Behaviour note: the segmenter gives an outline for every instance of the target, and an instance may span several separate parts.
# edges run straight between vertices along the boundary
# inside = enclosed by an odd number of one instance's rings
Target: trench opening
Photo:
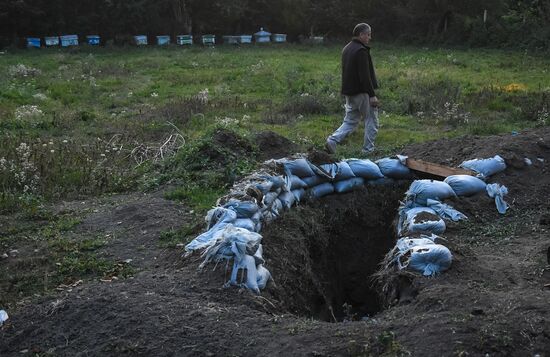
[[[265,232],[266,247],[270,247],[269,262],[277,278],[274,296],[288,310],[296,314],[324,321],[333,322],[370,319],[383,309],[384,303],[381,299],[378,288],[372,276],[379,269],[379,265],[389,251],[394,247],[396,240],[395,225],[399,203],[410,183],[399,185],[366,188],[346,194],[328,196],[283,217]]]

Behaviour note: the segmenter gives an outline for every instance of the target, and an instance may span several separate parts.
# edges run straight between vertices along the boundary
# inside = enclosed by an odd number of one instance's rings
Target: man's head
[[[358,23],[354,28],[353,32],[353,36],[366,45],[368,44],[371,38],[371,26],[365,23]]]

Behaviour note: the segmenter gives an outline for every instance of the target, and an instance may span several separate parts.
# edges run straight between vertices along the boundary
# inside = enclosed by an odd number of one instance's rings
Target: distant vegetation
[[[144,34],[149,35],[210,34],[223,35],[250,33],[264,27],[274,32],[287,33],[291,39],[306,38],[313,35],[335,38],[349,37],[352,27],[359,22],[369,22],[374,28],[374,37],[386,40],[419,43],[440,43],[473,46],[505,47],[538,49],[547,51],[550,47],[550,2],[546,0],[489,0],[485,1],[417,0],[283,0],[276,1],[260,0],[139,0],[135,1],[115,0],[102,0],[87,2],[79,2],[64,0],[3,0],[0,6],[0,46],[21,44],[24,37],[31,36],[39,37],[73,33],[82,35],[99,34],[105,40],[118,44],[128,43],[131,35]]]

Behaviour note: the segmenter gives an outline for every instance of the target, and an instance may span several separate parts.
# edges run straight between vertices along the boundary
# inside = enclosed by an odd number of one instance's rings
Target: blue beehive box
[[[191,35],[178,35],[176,38],[176,43],[179,45],[192,45],[193,43],[193,36]]]
[[[62,47],[77,46],[79,45],[78,38],[78,36],[76,35],[63,35],[65,36],[60,36],[61,44]]]
[[[203,35],[202,37],[202,41],[203,45],[215,45],[215,35],[209,34],[207,35]]]
[[[100,36],[96,35],[88,35],[87,37],[86,35],[87,41],[87,42],[89,45],[96,46],[100,44]]]
[[[40,48],[41,46],[41,42],[40,38],[33,38],[29,37],[28,39],[27,37],[27,47],[30,48]]]
[[[135,45],[139,46],[143,45],[147,45],[148,44],[148,40],[146,35],[137,35],[133,37],[135,38],[134,39]]]
[[[170,44],[170,36],[164,35],[160,35],[162,36],[156,36],[157,41],[157,45],[166,45]]]
[[[282,43],[286,42],[286,39],[287,35],[285,34],[274,34],[271,36],[272,42],[277,43]]]
[[[45,42],[45,45],[48,47],[59,46],[60,41],[58,36],[51,36],[50,37],[46,37],[44,38]]]
[[[266,31],[265,32],[263,28],[260,28],[260,31],[254,34],[255,39],[256,43],[269,43],[270,41],[271,33],[270,33]]]
[[[224,44],[235,44],[233,45],[239,44],[239,36],[236,36],[230,35],[228,36],[223,36],[223,40]]]
[[[252,35],[240,35],[239,38],[239,43],[244,44],[248,44],[252,43]]]

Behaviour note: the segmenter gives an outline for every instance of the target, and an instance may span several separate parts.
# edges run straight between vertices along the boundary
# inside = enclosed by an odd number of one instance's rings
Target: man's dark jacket
[[[354,39],[344,47],[342,54],[342,85],[341,94],[351,96],[362,93],[367,93],[371,97],[375,97],[375,91],[378,87],[378,85],[370,53],[370,48],[356,39]]]

